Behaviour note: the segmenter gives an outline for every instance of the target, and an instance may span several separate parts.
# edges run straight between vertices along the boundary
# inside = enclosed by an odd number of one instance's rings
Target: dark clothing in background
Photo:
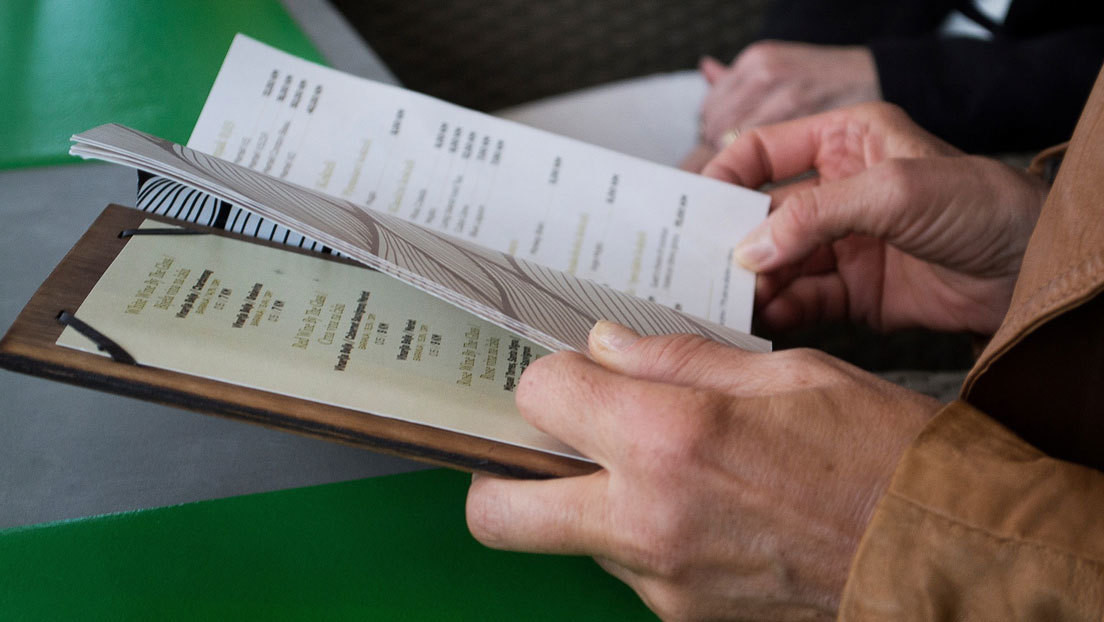
[[[1104,58],[1104,3],[1097,0],[1013,0],[1003,24],[992,24],[966,0],[776,0],[766,13],[762,38],[835,45],[867,45],[873,53],[884,100],[902,106],[917,123],[960,148],[974,153],[1035,150],[1069,139]],[[941,36],[937,30],[956,8],[995,33],[991,40]]]

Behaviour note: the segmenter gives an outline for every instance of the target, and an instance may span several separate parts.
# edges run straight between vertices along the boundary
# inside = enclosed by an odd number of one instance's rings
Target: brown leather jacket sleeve
[[[1008,314],[967,379],[960,400],[948,405],[932,420],[903,457],[854,558],[840,608],[842,620],[1104,620],[1104,248],[1104,73],[1100,74],[1029,244]]]
[[[859,547],[842,600],[840,620],[1104,620],[1104,473],[1048,457],[963,401],[948,405],[929,425],[906,454]]]

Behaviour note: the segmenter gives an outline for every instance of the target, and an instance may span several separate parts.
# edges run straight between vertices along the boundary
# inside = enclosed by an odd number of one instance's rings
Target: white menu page
[[[350,76],[292,56],[238,34],[219,74],[187,146],[278,178],[611,287],[741,331],[749,332],[755,278],[732,259],[732,246],[765,217],[770,200],[766,195],[499,119],[400,88]]]

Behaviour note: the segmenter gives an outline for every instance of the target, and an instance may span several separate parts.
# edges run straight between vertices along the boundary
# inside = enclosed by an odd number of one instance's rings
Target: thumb
[[[711,341],[699,336],[684,334],[642,337],[630,329],[612,322],[601,320],[592,329],[589,336],[589,347],[592,358],[606,368],[638,379],[702,388],[727,389],[760,355]]]
[[[699,63],[699,68],[703,76],[712,87],[727,71],[727,67],[722,63],[716,59],[710,56],[704,56]]]

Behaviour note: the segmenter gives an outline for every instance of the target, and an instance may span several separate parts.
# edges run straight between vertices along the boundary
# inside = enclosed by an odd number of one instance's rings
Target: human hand
[[[704,144],[697,144],[691,151],[679,164],[677,168],[696,174],[701,172],[704,168],[715,156],[717,152],[712,146]]]
[[[618,325],[600,321],[590,333],[591,360],[566,351],[535,360],[522,377],[516,394],[520,412],[537,427],[577,448],[605,468],[589,475],[546,481],[512,481],[483,476],[474,479],[467,501],[468,526],[478,540],[494,548],[594,556],[605,569],[630,585],[659,616],[671,619],[732,618],[785,619],[831,618],[836,609],[852,556],[902,452],[938,407],[934,400],[893,385],[820,352],[791,350],[768,354],[751,353],[687,335],[642,338]]]
[[[813,171],[815,177],[773,188],[771,214],[736,248],[736,256],[746,267],[760,273],[755,300],[760,318],[771,328],[783,329],[819,321],[848,318],[884,331],[916,325],[938,330],[993,334],[1009,306],[1023,254],[1046,195],[1046,184],[1034,177],[993,160],[965,155],[917,127],[898,107],[876,102],[752,130],[736,140],[706,167],[702,174],[753,188]]]
[[[726,134],[734,130],[742,132],[758,126],[787,120],[861,102],[881,100],[881,93],[873,57],[868,48],[859,46],[842,47],[777,41],[763,41],[747,46],[728,67],[708,56],[701,61],[700,70],[711,86],[701,109],[701,129],[703,141],[720,150],[725,146]]]

